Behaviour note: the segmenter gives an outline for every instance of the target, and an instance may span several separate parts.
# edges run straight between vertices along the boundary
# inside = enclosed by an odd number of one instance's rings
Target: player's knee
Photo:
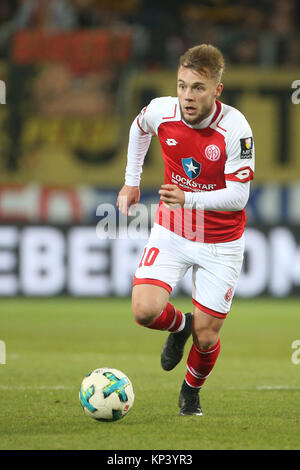
[[[148,302],[147,300],[139,299],[133,299],[132,302],[132,309],[134,316],[136,322],[144,326],[147,326],[151,324],[155,319],[160,312],[159,312],[155,303],[156,302]]]
[[[204,350],[210,349],[212,347],[217,343],[218,339],[218,335],[215,330],[210,329],[207,328],[203,329],[199,329],[195,331],[194,332],[194,341],[198,347]]]

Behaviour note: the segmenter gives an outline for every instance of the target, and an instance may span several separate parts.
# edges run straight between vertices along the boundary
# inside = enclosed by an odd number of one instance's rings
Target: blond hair
[[[212,45],[206,44],[202,44],[197,46],[196,46],[189,49],[180,57],[179,62],[179,69],[182,65],[182,67],[190,68],[197,71],[199,73],[207,76],[208,75],[220,82],[222,77],[223,72],[225,67],[225,61],[223,56],[220,50]]]

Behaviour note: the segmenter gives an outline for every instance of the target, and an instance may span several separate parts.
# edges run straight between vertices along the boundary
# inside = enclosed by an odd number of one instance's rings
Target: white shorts
[[[244,235],[235,241],[211,244],[191,241],[179,236],[155,223],[144,251],[140,264],[135,274],[133,285],[144,284],[154,284],[165,288],[170,293],[186,273],[189,268],[193,267],[192,282],[192,298],[194,305],[203,311],[219,318],[224,318],[229,311],[242,266],[244,250]]]

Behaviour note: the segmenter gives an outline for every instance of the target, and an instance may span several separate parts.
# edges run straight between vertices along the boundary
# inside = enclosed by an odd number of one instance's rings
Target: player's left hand
[[[185,202],[185,196],[184,191],[181,190],[177,185],[171,184],[163,184],[165,185],[161,185],[161,189],[157,192],[160,194],[160,200],[167,204],[168,206],[173,207],[179,205],[180,205],[182,208]]]

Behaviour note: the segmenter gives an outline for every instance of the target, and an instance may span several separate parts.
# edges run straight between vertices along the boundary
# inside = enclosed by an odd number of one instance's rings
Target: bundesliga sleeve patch
[[[253,144],[253,138],[251,137],[247,137],[249,138],[244,138],[240,139],[241,151],[240,159],[248,159],[252,158]]]

